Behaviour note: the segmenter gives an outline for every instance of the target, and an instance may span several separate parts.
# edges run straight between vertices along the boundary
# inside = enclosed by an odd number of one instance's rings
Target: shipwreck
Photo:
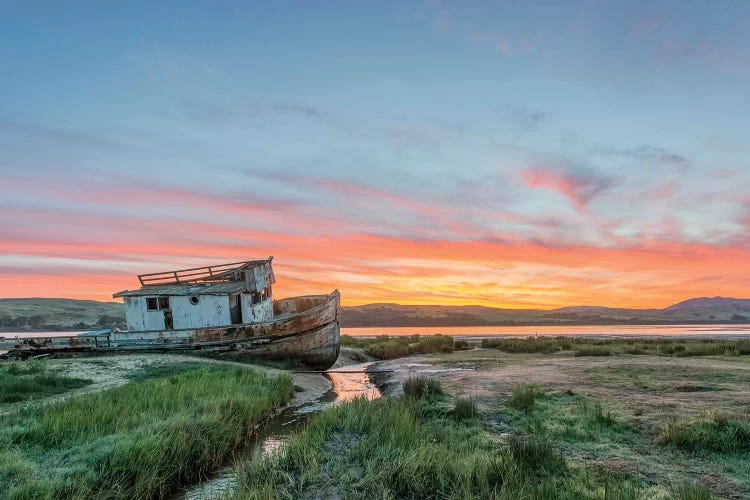
[[[41,355],[69,355],[104,352],[143,351],[199,351],[220,357],[239,358],[294,359],[316,370],[324,370],[332,366],[338,357],[340,332],[339,323],[340,296],[338,289],[327,295],[313,295],[274,300],[271,286],[276,282],[270,258],[139,275],[140,288],[117,292],[113,296],[124,301],[127,331],[103,330],[68,336],[18,338],[6,356],[15,357],[29,357]]]

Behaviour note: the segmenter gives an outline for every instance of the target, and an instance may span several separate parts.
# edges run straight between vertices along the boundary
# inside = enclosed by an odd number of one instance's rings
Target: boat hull
[[[295,359],[315,369],[324,370],[333,365],[338,357],[340,336],[339,321],[340,296],[338,290],[326,296],[306,296],[280,300],[274,303],[275,319],[269,322],[194,329],[136,332],[127,332],[67,337],[40,337],[21,339],[7,352],[6,357],[29,357],[44,354],[64,356],[91,353],[163,351],[202,351],[218,357],[255,357],[269,359]]]

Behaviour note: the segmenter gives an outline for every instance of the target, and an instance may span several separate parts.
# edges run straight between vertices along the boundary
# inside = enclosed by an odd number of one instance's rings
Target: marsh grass
[[[304,364],[298,359],[289,358],[269,359],[252,354],[252,351],[233,351],[216,353],[197,351],[191,355],[202,358],[214,359],[222,361],[232,361],[245,364],[249,364],[284,370],[296,370],[304,367]]]
[[[687,452],[694,453],[743,453],[750,452],[750,423],[745,419],[741,420],[736,417],[713,413],[706,418],[694,421],[685,421],[674,419],[668,423],[659,437],[660,444],[673,446]]]
[[[418,375],[414,376],[411,376],[403,382],[402,387],[404,395],[414,398],[422,398],[442,395],[444,393],[441,385],[438,380],[422,375]]]
[[[598,384],[610,387],[641,392],[698,392],[731,391],[743,390],[750,382],[750,370],[738,370],[730,371],[730,368],[704,367],[691,364],[661,364],[655,365],[648,363],[629,362],[625,363],[591,367],[586,370],[587,374]]]
[[[91,380],[66,376],[58,372],[49,369],[46,363],[42,360],[30,360],[21,362],[16,361],[0,366],[0,403],[13,403],[55,395],[91,384]]]
[[[364,349],[366,353],[377,359],[392,359],[417,354],[442,353],[449,353],[456,349],[456,344],[452,337],[438,334],[427,336],[414,335],[410,336],[381,336],[374,338],[357,338],[346,335],[341,335],[341,345],[345,347],[354,347]],[[458,344],[460,349],[467,348],[462,344]]]
[[[579,405],[580,405],[580,412],[583,417],[591,423],[599,426],[610,427],[615,425],[616,421],[611,411],[604,411],[600,401],[592,401],[590,398],[581,398]]]
[[[454,419],[458,421],[474,419],[478,417],[479,413],[475,400],[470,397],[463,397],[459,396],[454,399],[453,407],[450,412],[450,414]]]
[[[126,378],[133,381],[141,381],[158,378],[162,378],[176,375],[200,368],[205,367],[206,363],[188,361],[184,362],[161,364],[150,364],[138,370],[127,374]]]
[[[564,470],[566,466],[565,461],[559,450],[554,447],[548,439],[533,434],[523,435],[514,433],[509,436],[507,442],[510,454],[516,462],[526,468],[537,470],[544,470],[548,472],[558,472]]]
[[[511,396],[508,402],[509,406],[518,410],[528,412],[533,409],[536,399],[544,394],[541,389],[533,385],[523,385],[513,389]]]
[[[603,449],[621,447],[621,443],[631,440],[637,437],[630,427],[623,419],[618,417],[612,407],[606,406],[594,398],[570,392],[546,392],[535,386],[521,386],[514,391],[519,395],[517,399],[511,398],[495,410],[511,420],[513,428],[528,435],[540,436],[557,443],[562,443],[571,449],[583,451],[590,448],[593,442],[599,443],[597,447]]]
[[[709,489],[702,485],[686,483],[672,489],[672,498],[675,500],[710,500],[716,498]]]
[[[535,498],[541,500],[563,498],[641,498],[638,487],[625,478],[612,478],[607,486],[608,496],[601,496],[600,478],[591,476],[579,468],[569,468],[559,448],[545,436],[531,433],[512,434],[504,440],[495,439],[478,418],[456,422],[449,414],[453,411],[438,399],[430,401],[404,398],[384,398],[374,401],[356,400],[325,411],[312,419],[305,430],[292,437],[286,449],[275,455],[244,464],[239,472],[237,489],[227,497],[238,499],[348,498],[463,499]],[[425,412],[425,403],[433,407]]]
[[[0,418],[0,498],[162,498],[179,485],[192,482],[218,467],[249,435],[255,425],[262,421],[272,408],[281,405],[290,398],[293,390],[290,376],[271,378],[252,370],[232,367],[210,366],[167,377],[134,382],[108,391],[83,395],[55,404],[30,406]]]
[[[532,336],[524,338],[482,339],[481,346],[485,348],[492,348],[511,353],[534,353],[551,354],[562,351],[574,351],[576,356],[602,356],[622,354],[686,357],[699,356],[737,356],[750,355],[750,340],[731,340],[706,338],[698,339],[679,339],[634,337],[630,338],[600,338],[556,336],[552,337],[538,336]]]
[[[572,352],[576,356],[606,356],[624,354],[637,356],[648,355],[682,357],[705,356],[737,356],[750,355],[750,340],[698,339],[679,339],[634,337],[628,338],[602,338],[555,336],[530,336],[525,338],[486,338],[481,341],[481,347],[494,349],[513,354],[554,354],[560,352]],[[346,335],[341,335],[341,345],[345,347],[353,347],[362,349],[371,356],[378,359],[393,359],[416,354],[443,353],[468,349],[471,344],[464,340],[454,340],[451,336],[437,335],[424,336],[381,336],[374,338],[359,338]]]
[[[609,356],[612,354],[612,350],[608,347],[604,346],[599,346],[596,345],[592,346],[585,346],[577,347],[574,352],[576,357],[587,356]]]
[[[482,348],[493,348],[510,353],[553,353],[562,350],[569,350],[572,344],[572,338],[559,336],[555,337],[532,336],[525,338],[483,339],[481,343]]]

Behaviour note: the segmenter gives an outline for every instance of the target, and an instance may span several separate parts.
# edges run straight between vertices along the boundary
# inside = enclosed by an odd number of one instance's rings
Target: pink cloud
[[[581,210],[600,192],[606,187],[606,181],[596,178],[567,173],[556,172],[541,168],[534,168],[525,170],[521,174],[521,179],[527,187],[534,189],[544,189],[558,192],[564,196],[573,204],[576,209]]]

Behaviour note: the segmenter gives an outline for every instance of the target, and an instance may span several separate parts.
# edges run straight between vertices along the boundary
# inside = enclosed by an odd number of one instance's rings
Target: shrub
[[[438,352],[447,353],[452,352],[454,348],[454,342],[453,337],[436,334],[437,335],[428,336],[420,338],[419,341],[409,347],[409,353],[425,354]]]
[[[580,347],[575,350],[575,357],[586,356],[611,356],[611,351],[609,347],[597,346],[589,346],[587,347]]]
[[[410,353],[407,345],[394,339],[395,340],[390,340],[380,343],[376,343],[370,346],[366,350],[366,352],[376,358],[381,359],[394,359],[400,357],[408,356]]]
[[[465,350],[469,349],[469,345],[468,341],[464,340],[456,340],[454,343],[454,349],[457,350]]]
[[[564,337],[560,336],[562,337],[556,337],[556,338],[559,343],[562,350],[569,350],[572,348],[573,340],[571,337]]]
[[[736,345],[737,351],[739,355],[750,355],[750,340],[739,340]]]
[[[646,355],[650,352],[646,350],[639,347],[630,347],[624,351],[625,354],[634,355]]]
[[[367,345],[371,339],[362,339],[353,337],[349,335],[340,335],[340,345],[344,347],[357,347],[361,348]]]
[[[421,375],[411,376],[402,384],[403,391],[406,396],[417,398],[427,397],[444,394],[442,388],[438,380]]]

